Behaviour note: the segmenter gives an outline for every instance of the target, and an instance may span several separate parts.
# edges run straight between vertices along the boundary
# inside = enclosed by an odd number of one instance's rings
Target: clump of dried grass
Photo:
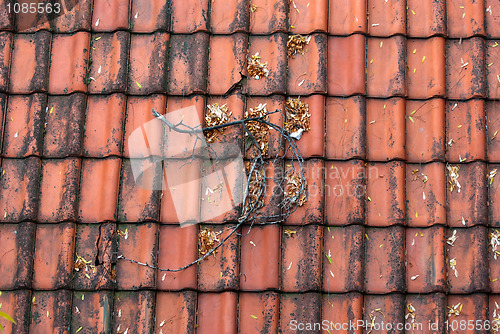
[[[257,53],[251,56],[248,60],[247,71],[249,76],[253,77],[254,79],[258,80],[262,77],[266,77],[269,75],[269,71],[267,68],[267,62],[261,62],[261,56],[260,58],[258,51]]]
[[[269,127],[268,125],[258,121],[249,121],[245,123],[248,130],[254,138],[257,143],[260,150],[264,154],[268,151],[269,145]],[[260,105],[254,108],[249,108],[245,114],[245,118],[254,118],[263,117],[263,121],[269,121],[269,118],[266,104],[258,104]],[[247,141],[250,140],[248,132],[246,133]],[[247,146],[248,149],[251,146]]]
[[[205,117],[205,121],[206,127],[211,127],[226,124],[231,116],[233,112],[228,111],[227,104],[219,105],[217,102],[211,105],[207,105],[207,111]],[[223,128],[219,128],[221,129],[217,129],[209,130],[204,132],[206,141],[209,143],[214,143],[217,139],[217,134],[223,132]]]
[[[221,241],[217,238],[220,233],[216,233],[210,228],[205,228],[200,230],[198,234],[199,248],[199,252],[201,256],[205,255],[218,245]],[[214,257],[217,250],[213,252]]]
[[[310,130],[310,117],[309,108],[308,104],[304,103],[300,98],[289,98],[286,102],[286,115],[285,128],[290,134],[292,138],[299,140],[303,132],[306,132]]]
[[[311,37],[311,36],[306,37],[298,34],[294,35],[289,36],[287,43],[287,47],[288,55],[289,57],[294,58],[295,54],[300,53],[300,54],[304,54],[304,47],[309,44]]]

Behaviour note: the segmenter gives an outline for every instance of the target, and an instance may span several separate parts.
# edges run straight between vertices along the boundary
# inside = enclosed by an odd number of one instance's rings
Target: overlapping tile
[[[42,92],[48,90],[49,72],[49,65],[50,49],[45,47],[51,43],[52,35],[46,31],[41,31],[34,34],[16,34],[14,38],[11,58],[9,84],[9,92],[14,93],[23,93]]]
[[[366,47],[365,36],[360,34],[355,34],[350,36],[344,37],[330,36],[328,39],[328,60],[327,87],[328,95],[334,95],[347,96],[357,94],[363,94],[366,92],[365,83],[365,52]]]
[[[256,5],[250,11],[250,22],[249,31],[253,34],[268,34],[280,31],[285,32],[287,29],[287,17],[286,6],[287,4],[285,0],[275,0],[271,1],[267,0],[257,0],[252,2],[252,5]]]
[[[129,29],[130,1],[111,0],[113,1],[100,0],[96,0],[93,5],[92,28],[95,31],[112,31],[122,29]]]
[[[87,81],[89,93],[99,93],[103,94],[113,92],[126,92],[128,64],[130,35],[127,32],[119,31],[115,33],[92,34],[91,49],[89,59],[89,68]],[[135,62],[135,57],[131,59]],[[134,62],[132,66],[136,65]]]
[[[57,34],[52,37],[51,53],[49,73],[49,92],[52,94],[68,94],[74,92],[86,92],[89,78],[87,78],[87,70],[89,58],[90,34],[86,32],[78,32],[73,35]]]

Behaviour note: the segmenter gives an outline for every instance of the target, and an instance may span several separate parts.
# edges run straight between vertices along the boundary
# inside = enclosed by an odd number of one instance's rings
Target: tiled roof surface
[[[8,333],[293,333],[292,321],[312,323],[326,320],[341,324],[362,319],[372,322],[422,323],[424,333],[446,333],[445,320],[492,320],[500,316],[500,265],[490,239],[500,225],[500,177],[488,178],[500,165],[500,1],[489,0],[80,0],[74,9],[53,21],[32,25],[7,12],[8,0],[0,1],[0,308],[18,320],[14,326],[0,318]],[[153,118],[152,109],[164,113],[194,104],[201,115],[208,103],[227,103],[235,118],[241,118],[247,109],[267,102],[269,110],[282,109],[287,96],[300,96],[311,108],[311,130],[297,143],[306,162],[308,185],[320,191],[311,194],[307,203],[280,225],[256,225],[245,238],[233,235],[217,254],[179,273],[167,273],[117,259],[117,253],[162,268],[180,267],[198,258],[197,233],[206,225],[223,232],[235,215],[181,229],[168,192],[141,189],[134,181],[127,143],[131,131]],[[259,80],[250,78],[242,91],[225,98],[222,94],[246,71],[247,56],[259,52],[270,73]],[[287,39],[293,33],[312,37],[303,54],[287,57]],[[91,260],[94,270],[73,270],[78,257]],[[460,188],[450,179],[448,167],[458,166]],[[234,133],[225,139],[242,143],[242,133]],[[437,330],[429,329],[428,322],[439,322]],[[265,209],[277,210],[272,201]]]

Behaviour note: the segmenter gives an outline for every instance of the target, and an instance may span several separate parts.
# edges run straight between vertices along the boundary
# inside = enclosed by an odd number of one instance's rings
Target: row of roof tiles
[[[304,134],[303,140],[296,142],[303,158],[322,157],[334,160],[358,158],[372,161],[405,160],[410,163],[423,163],[433,161],[446,161],[454,163],[476,161],[500,162],[500,141],[499,136],[500,102],[475,99],[464,101],[449,101],[439,98],[427,100],[406,100],[402,98],[375,99],[358,96],[339,98],[312,95],[300,98],[309,105],[310,120],[314,130]],[[79,157],[100,158],[114,156],[129,158],[144,158],[143,154],[129,151],[130,136],[135,129],[154,119],[152,108],[163,114],[194,105],[201,122],[208,104],[226,104],[233,120],[243,119],[246,110],[265,102],[268,110],[284,109],[286,97],[278,95],[263,97],[245,97],[238,94],[226,98],[195,95],[188,97],[157,95],[129,97],[119,93],[103,96],[78,93],[64,96],[47,96],[41,92],[28,95],[0,95],[0,156],[7,158],[18,158],[30,156],[49,158]],[[165,130],[157,120],[159,126],[148,129],[148,139],[154,155],[164,155],[168,149],[161,139]],[[236,144],[243,148],[243,133],[235,130],[221,137],[221,142]],[[277,153],[277,148],[271,147],[270,153]]]
[[[198,229],[210,228],[215,232],[222,232],[221,239],[229,234],[227,226],[206,225],[183,228],[176,226],[159,226],[155,223],[82,225],[70,223],[50,224],[26,223],[0,225],[2,264],[0,268],[0,290],[29,289],[43,290],[70,289],[89,291],[107,289],[129,290],[146,289],[169,290],[196,289],[200,291],[242,290],[247,291],[278,290],[288,292],[320,291],[338,293],[354,291],[378,294],[393,292],[423,293],[442,292],[461,294],[484,292],[500,293],[500,262],[497,249],[489,244],[493,234],[498,238],[498,230],[481,226],[465,228],[447,228],[440,226],[425,228],[406,228],[399,226],[377,228],[354,225],[343,227],[265,225],[253,227],[244,239],[232,235],[216,255],[180,272],[166,272],[123,260],[121,256],[152,266],[173,269],[189,264],[198,257]],[[242,232],[249,232],[246,226]]]
[[[49,23],[42,15],[37,16],[32,14],[14,15],[13,8],[7,6],[8,1],[4,0],[0,4],[2,14],[0,18],[0,30],[32,31],[47,29],[56,32],[72,32],[81,30],[101,32],[120,30],[129,30],[142,33],[150,33],[158,30],[171,31],[175,33],[190,33],[200,31],[205,31],[216,34],[228,34],[236,32],[249,32],[253,34],[267,34],[280,31],[301,34],[308,34],[314,32],[326,32],[336,35],[348,35],[354,33],[367,33],[373,36],[385,37],[397,34],[407,34],[412,37],[428,37],[434,35],[447,35],[453,38],[464,38],[479,35],[500,38],[500,6],[496,0],[457,1],[449,0],[410,0],[406,1],[384,0],[357,0],[353,1],[333,0],[312,1],[308,0],[255,0],[251,1],[165,0],[152,2],[145,0],[94,0],[80,0],[72,10]]]
[[[258,53],[269,69],[269,76],[258,80],[250,77],[244,90],[251,95],[287,94],[302,95],[320,93],[336,96],[363,94],[374,97],[406,96],[417,99],[446,96],[451,99],[468,99],[473,97],[500,98],[500,41],[488,40],[478,37],[463,40],[438,37],[427,39],[407,39],[402,36],[375,38],[357,34],[345,37],[329,37],[323,34],[313,34],[304,55],[299,54],[292,58],[287,57],[287,36],[281,32],[270,36],[247,36],[241,33],[228,36],[210,36],[204,32],[190,35],[171,35],[161,32],[149,35],[130,34],[124,31],[92,34],[81,32],[72,35],[54,34],[42,31],[34,34],[13,34],[9,32],[0,32],[0,45],[4,45],[0,57],[0,90],[17,94],[48,92],[52,94],[68,94],[74,92],[86,92],[97,94],[120,92],[136,95],[167,92],[173,95],[188,95],[193,93],[224,94],[231,85],[240,79],[239,72],[246,72],[247,56]]]
[[[366,327],[373,326],[373,333],[387,333],[387,323],[394,326],[392,333],[404,333],[404,330],[395,330],[398,323],[420,333],[445,333],[454,329],[464,333],[488,333],[493,326],[497,329],[499,295],[474,294],[470,295],[446,295],[439,293],[423,295],[417,294],[362,295],[358,293],[334,294],[305,293],[301,294],[280,294],[272,292],[252,293],[248,292],[198,293],[192,291],[176,292],[156,292],[148,291],[126,292],[73,292],[65,290],[33,292],[22,290],[2,293],[0,300],[7,312],[14,314],[19,324],[13,333],[25,333],[64,332],[69,329],[85,333],[98,329],[100,333],[192,333],[296,333],[299,326],[319,326],[326,320],[326,330],[339,333],[344,325],[354,333],[368,332],[370,328],[364,328],[357,322],[364,319]],[[461,309],[458,315],[449,316],[448,309]],[[311,332],[320,333],[323,327],[316,327]],[[415,323],[422,327],[410,327]],[[7,333],[12,328],[7,324]]]
[[[500,190],[498,177],[487,177],[495,174],[500,165],[477,162],[457,165],[460,188],[451,189],[451,182],[444,163],[416,164],[405,164],[398,161],[386,163],[365,163],[359,160],[325,163],[320,160],[308,160],[305,165],[305,173],[310,195],[308,201],[287,219],[286,224],[296,225],[324,223],[331,226],[343,226],[351,224],[365,224],[369,226],[387,226],[404,224],[415,227],[425,227],[435,225],[446,225],[452,227],[466,227],[479,225],[500,226]],[[168,184],[162,174],[162,165],[145,162],[158,189],[162,188],[162,178],[164,191],[143,189],[135,181],[130,161],[114,158],[81,160],[76,158],[41,160],[35,157],[24,159],[2,159],[0,185],[0,222],[38,221],[44,223],[71,221],[90,223],[109,221],[133,222],[156,221],[165,224],[177,224],[180,218],[175,210],[171,194],[185,198],[192,196],[192,188],[178,188]],[[184,209],[186,216],[195,217],[209,209],[203,198],[190,202],[190,206]],[[268,193],[262,214],[279,213],[279,209],[273,201],[279,200],[280,195]],[[238,212],[234,209],[225,215],[211,219],[211,223],[234,222]],[[283,166],[273,165],[268,169],[271,176],[282,171]],[[236,170],[226,169],[226,178],[235,179]],[[201,180],[190,185],[201,187]],[[171,162],[175,167],[185,162]],[[285,167],[285,171],[292,168],[290,164]]]

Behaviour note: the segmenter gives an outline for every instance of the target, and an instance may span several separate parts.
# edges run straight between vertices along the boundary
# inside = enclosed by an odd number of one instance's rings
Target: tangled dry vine
[[[217,140],[216,133],[236,127],[244,134],[244,150],[248,158],[245,162],[247,180],[243,190],[243,203],[238,207],[239,217],[232,226],[225,228],[230,232],[219,240],[221,232],[217,233],[206,229],[199,232],[199,257],[194,261],[178,268],[160,268],[156,265],[127,258],[121,253],[117,258],[123,260],[163,272],[175,272],[182,271],[216,253],[219,248],[223,246],[228,239],[235,234],[243,237],[249,234],[254,224],[276,224],[284,221],[292,213],[307,200],[307,187],[304,162],[296,143],[301,137],[296,135],[299,128],[304,127],[300,132],[309,131],[309,123],[303,120],[309,117],[308,106],[297,99],[292,99],[285,105],[286,113],[279,109],[268,112],[264,103],[247,111],[244,119],[229,121],[229,116],[219,115],[220,112],[228,112],[225,106],[213,106],[207,111],[217,114],[205,118],[205,121],[215,118],[214,125],[193,127],[181,122],[173,124],[155,110],[152,111],[154,116],[161,121],[171,130],[180,133],[194,135],[196,138],[195,142],[202,141],[212,142]],[[277,199],[279,203],[279,213],[271,213],[262,209],[266,206],[266,195],[271,197],[272,202]],[[208,149],[213,158],[217,161],[217,152],[208,145]],[[270,166],[278,166],[279,170],[269,175],[268,170]],[[244,235],[241,231],[243,224],[248,224],[248,230]],[[291,124],[297,121],[296,112],[301,113],[300,124]],[[270,118],[281,119],[280,124],[273,123]],[[268,149],[271,138],[273,138],[273,150]],[[273,187],[272,195],[269,188],[272,183]],[[196,154],[193,150],[192,159],[194,160]],[[296,105],[299,110],[292,110]],[[271,117],[278,114],[282,117]]]

